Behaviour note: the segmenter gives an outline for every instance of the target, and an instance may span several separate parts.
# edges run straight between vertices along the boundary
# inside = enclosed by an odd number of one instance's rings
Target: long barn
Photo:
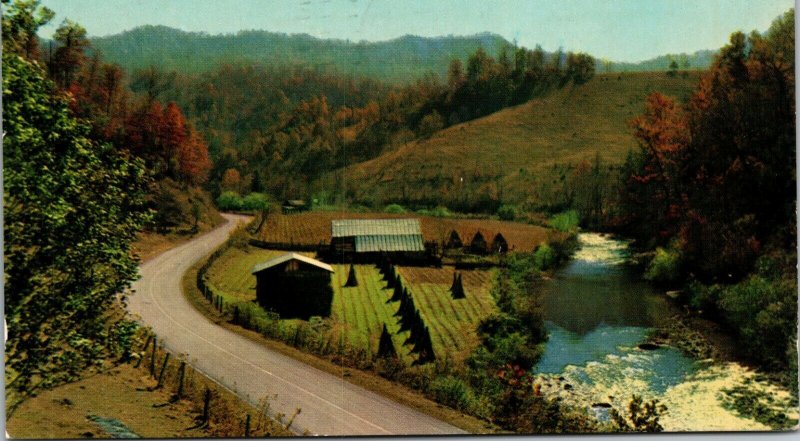
[[[419,219],[344,219],[342,220],[333,220],[331,226],[331,250],[335,256],[344,256],[368,259],[383,254],[398,256],[421,255],[425,252],[425,247]]]

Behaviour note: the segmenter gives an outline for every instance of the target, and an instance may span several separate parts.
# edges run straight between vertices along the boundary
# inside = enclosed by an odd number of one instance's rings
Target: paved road
[[[143,264],[140,269],[141,279],[134,284],[135,292],[129,298],[129,310],[140,317],[143,323],[152,327],[166,347],[173,352],[187,354],[191,364],[223,385],[254,403],[263,397],[277,395],[271,402],[272,410],[291,416],[298,407],[302,410],[291,427],[299,433],[308,430],[311,434],[336,435],[464,434],[459,429],[329,374],[278,353],[216,325],[196,310],[185,298],[181,290],[181,278],[188,268],[224,241],[237,223],[247,219],[241,216],[226,215],[227,223],[208,233],[158,256]]]

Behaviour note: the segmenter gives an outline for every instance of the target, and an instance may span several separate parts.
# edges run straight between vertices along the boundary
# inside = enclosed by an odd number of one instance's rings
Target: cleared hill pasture
[[[543,97],[515,107],[505,109],[488,116],[439,131],[429,139],[414,141],[369,161],[353,165],[343,170],[348,195],[357,201],[378,204],[394,201],[409,204],[434,205],[438,202],[457,207],[470,200],[490,200],[496,203],[525,203],[535,206],[550,192],[557,191],[572,167],[583,161],[592,161],[597,153],[604,164],[615,165],[622,163],[628,151],[638,147],[628,124],[630,120],[643,112],[645,99],[651,93],[657,91],[686,101],[698,83],[699,73],[693,71],[685,79],[681,76],[670,77],[663,73],[631,73],[598,75],[581,86],[570,85]],[[325,179],[334,182],[332,176]]]

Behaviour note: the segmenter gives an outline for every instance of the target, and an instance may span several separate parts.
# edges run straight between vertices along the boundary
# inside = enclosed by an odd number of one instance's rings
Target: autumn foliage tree
[[[733,33],[729,45],[723,48],[709,73],[703,76],[699,87],[687,104],[682,105],[669,98],[656,94],[648,97],[645,114],[631,122],[641,147],[638,156],[629,160],[623,197],[624,212],[634,233],[641,239],[657,239],[655,245],[672,243],[679,248],[688,266],[709,277],[745,274],[766,241],[794,237],[787,230],[792,226],[795,200],[794,33],[793,11],[777,20],[765,35]]]

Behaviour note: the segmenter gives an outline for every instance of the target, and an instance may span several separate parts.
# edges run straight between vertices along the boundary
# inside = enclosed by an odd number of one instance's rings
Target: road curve
[[[228,222],[212,231],[168,251],[144,263],[140,268],[141,277],[133,286],[134,292],[129,296],[128,308],[143,324],[151,326],[165,346],[174,353],[186,354],[193,366],[255,405],[262,397],[278,395],[269,402],[273,411],[292,416],[298,407],[302,411],[295,419],[292,428],[299,433],[306,432],[321,435],[359,435],[466,434],[462,430],[348,382],[337,376],[324,372],[272,350],[215,324],[195,309],[182,294],[181,277],[194,263],[225,241],[233,228],[248,218],[242,216],[224,215]]]

